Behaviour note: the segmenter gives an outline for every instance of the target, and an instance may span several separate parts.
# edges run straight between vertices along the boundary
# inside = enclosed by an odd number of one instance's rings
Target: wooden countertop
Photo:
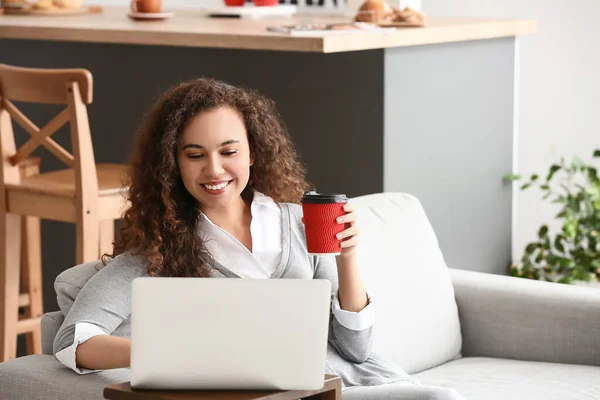
[[[125,7],[104,7],[102,13],[73,16],[32,16],[0,15],[0,38],[107,43],[155,45],[306,52],[329,53],[375,49],[506,37],[535,33],[536,21],[524,20],[496,20],[488,19],[428,17],[428,26],[424,28],[405,28],[389,33],[362,33],[313,37],[295,37],[266,31],[267,25],[300,23],[309,20],[323,22],[340,22],[348,20],[340,17],[318,17],[296,16],[290,18],[240,19],[205,18],[199,10],[179,9],[174,17],[163,21],[137,22],[127,18]]]

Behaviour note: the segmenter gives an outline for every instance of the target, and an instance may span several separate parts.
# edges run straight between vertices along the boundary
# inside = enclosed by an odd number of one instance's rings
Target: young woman
[[[209,79],[198,79],[172,88],[155,104],[139,132],[130,169],[128,198],[132,204],[125,214],[126,225],[112,255],[104,260],[105,266],[91,278],[79,293],[55,339],[54,350],[57,359],[78,373],[130,366],[130,301],[132,280],[139,276],[170,277],[221,277],[263,279],[289,278],[330,280],[333,288],[326,371],[343,378],[344,399],[462,399],[453,389],[422,386],[396,365],[371,353],[373,333],[373,308],[360,277],[355,252],[359,237],[355,214],[351,205],[345,205],[347,214],[336,221],[348,227],[339,236],[342,248],[340,256],[311,257],[307,254],[301,208],[298,204],[304,192],[309,189],[304,170],[272,101],[254,92]]]

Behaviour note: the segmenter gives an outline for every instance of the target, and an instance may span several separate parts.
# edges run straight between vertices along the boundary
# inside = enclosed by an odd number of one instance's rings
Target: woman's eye
[[[190,154],[189,153],[188,158],[194,159],[198,159],[204,157],[204,155],[202,154]]]
[[[233,150],[231,151],[227,151],[222,153],[223,155],[230,156],[237,154],[237,150]]]

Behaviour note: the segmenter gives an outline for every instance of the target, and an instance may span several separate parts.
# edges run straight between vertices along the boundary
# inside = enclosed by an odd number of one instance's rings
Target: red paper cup
[[[303,216],[306,234],[307,250],[310,255],[339,255],[341,251],[341,240],[336,237],[337,234],[345,229],[345,224],[339,224],[336,220],[338,217],[346,214],[343,207],[349,201],[345,194],[319,194],[315,192],[306,192],[302,199]]]

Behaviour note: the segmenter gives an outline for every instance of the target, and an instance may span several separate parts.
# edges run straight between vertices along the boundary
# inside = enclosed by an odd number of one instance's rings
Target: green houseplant
[[[560,212],[555,216],[563,223],[560,231],[552,236],[546,224],[540,227],[537,240],[527,244],[523,255],[519,263],[509,265],[509,275],[565,283],[572,283],[576,281],[596,282],[600,280],[600,181],[597,168],[590,163],[586,163],[578,157],[574,157],[570,163],[566,163],[564,158],[550,167],[545,179],[536,174],[532,175],[521,184],[521,191],[536,185],[544,193],[543,198],[560,205]],[[519,175],[509,174],[503,177],[505,181],[515,181],[523,179]],[[600,158],[600,148],[593,152],[593,158]]]

